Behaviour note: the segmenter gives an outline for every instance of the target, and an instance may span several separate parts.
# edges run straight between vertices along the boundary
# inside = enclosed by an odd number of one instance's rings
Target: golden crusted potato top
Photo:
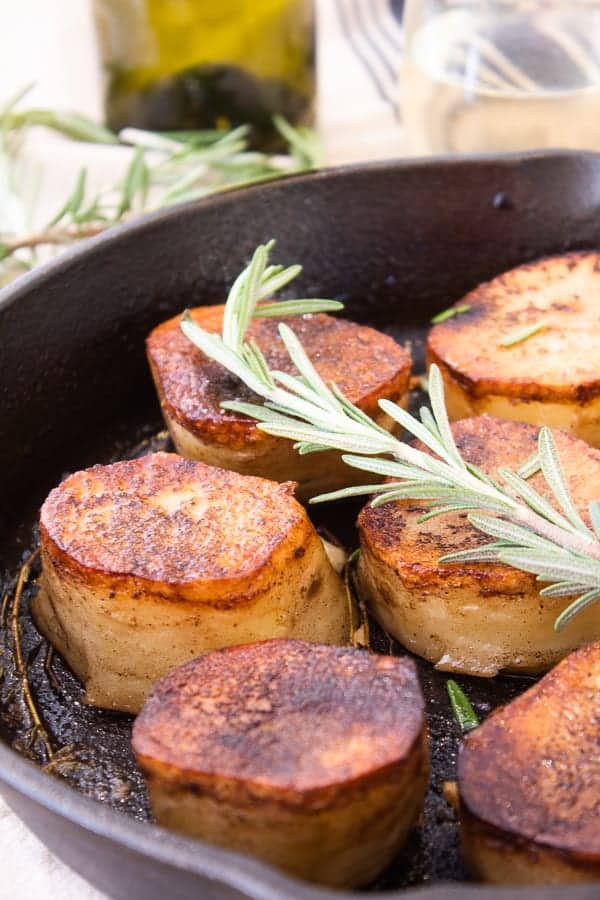
[[[487,824],[516,836],[553,848],[570,851],[584,859],[600,861],[600,643],[595,643],[572,653],[539,682],[510,704],[496,711],[477,729],[466,737],[459,756],[458,770],[461,799],[468,812]]]
[[[492,394],[531,400],[584,403],[600,394],[600,252],[575,253],[544,259],[518,267],[480,286],[460,300],[456,305],[468,304],[472,309],[431,328],[428,340],[428,361],[440,364],[463,389],[476,398]],[[519,329],[541,322],[547,326],[526,340],[509,347],[502,347],[498,341]]]
[[[405,760],[424,735],[424,705],[413,662],[407,658],[373,655],[357,649],[315,645],[293,640],[278,640],[228,648],[197,659],[170,673],[155,686],[134,726],[133,749],[146,772],[153,776],[216,787],[226,782],[244,782],[256,791],[306,799],[311,792],[332,791],[364,778],[389,776],[389,767]]]
[[[40,523],[43,549],[65,564],[72,563],[103,574],[123,574],[166,584],[243,578],[253,574],[268,564],[274,551],[283,543],[295,540],[299,544],[289,549],[301,556],[304,552],[302,542],[313,530],[303,509],[293,498],[293,484],[280,484],[215,468],[171,454],[157,453],[138,459],[97,466],[73,474],[51,492],[42,507]]]
[[[163,407],[168,414],[187,429],[212,441],[240,447],[245,444],[274,440],[255,428],[253,419],[221,409],[220,403],[226,400],[239,399],[257,402],[256,396],[237,379],[217,363],[207,358],[183,334],[179,326],[181,317],[177,316],[156,327],[147,338],[147,352]],[[411,364],[410,354],[390,337],[368,327],[323,314],[282,318],[294,330],[325,382],[335,381],[350,400],[370,412],[377,411],[377,402],[382,396],[397,400],[408,388]],[[248,334],[261,348],[271,369],[296,373],[278,333],[279,319],[262,319],[251,322]],[[192,309],[192,317],[208,332],[221,332],[224,306],[212,306]]]
[[[424,585],[427,581],[442,583],[449,587],[468,577],[476,580],[483,589],[516,593],[534,584],[535,576],[500,564],[484,563],[456,563],[439,565],[438,560],[443,554],[475,547],[493,540],[474,529],[461,513],[448,513],[421,523],[417,520],[428,510],[424,502],[390,502],[376,509],[365,505],[359,516],[360,541],[377,556],[395,568],[406,582]],[[456,421],[451,427],[458,448],[465,460],[475,464],[491,476],[495,476],[499,467],[516,468],[536,452],[539,429],[532,425],[485,416]],[[590,447],[584,442],[562,431],[554,431],[555,437],[564,473],[576,504],[585,520],[589,521],[588,505],[590,497],[600,494],[600,451]],[[530,484],[550,499],[542,474],[530,478]],[[421,450],[427,449],[417,443]]]

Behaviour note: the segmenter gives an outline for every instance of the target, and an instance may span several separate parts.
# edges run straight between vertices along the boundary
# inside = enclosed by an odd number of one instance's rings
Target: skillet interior
[[[0,504],[5,589],[13,586],[15,570],[32,545],[31,524],[41,498],[68,470],[130,454],[136,442],[160,429],[157,408],[143,356],[143,337],[154,324],[190,305],[221,301],[225,288],[258,242],[277,236],[279,259],[306,263],[301,286],[307,292],[344,299],[349,317],[385,328],[417,348],[430,316],[479,282],[521,261],[568,248],[599,246],[600,161],[592,155],[561,154],[486,160],[372,166],[297,178],[228,195],[158,216],[100,239],[6,291],[0,314],[3,352],[0,356]],[[21,619],[22,645],[31,673],[31,685],[55,748],[76,744],[50,765],[61,781],[40,780],[1,746],[0,761],[12,785],[11,799],[42,832],[47,815],[23,798],[35,784],[39,802],[48,806],[50,793],[69,817],[84,821],[87,807],[67,789],[70,782],[80,791],[138,819],[147,818],[147,802],[128,750],[129,718],[81,708],[79,687],[57,659],[52,663],[60,686],[52,685],[44,668],[44,650],[27,616],[26,591]],[[456,824],[440,793],[442,781],[452,775],[457,735],[445,695],[444,680],[423,663],[422,676],[428,699],[435,774],[422,833],[415,833],[403,857],[380,882],[379,889],[443,878],[461,879],[464,875],[456,854]],[[284,884],[282,896],[300,896],[299,887],[265,867],[177,838],[168,839],[183,854],[174,876],[180,896],[187,897],[185,868],[208,874],[211,861],[217,857],[215,896],[231,896],[232,875],[249,870],[259,875],[240,879],[242,895],[261,896]],[[9,620],[0,635],[5,644],[3,681],[0,687],[0,739],[26,756],[43,759],[42,742],[33,740],[13,670],[11,625]],[[66,820],[45,839],[115,896],[156,897],[157,874],[128,855],[132,880],[125,892],[120,878],[106,871],[97,858],[92,865],[66,845],[69,828]],[[488,682],[463,679],[482,713],[522,691],[524,680],[504,679]],[[356,507],[340,506],[324,514],[331,527],[349,540]],[[140,832],[129,821],[107,818],[101,830],[131,844]],[[159,849],[165,843],[146,827],[143,847],[162,873]],[[494,896],[490,889],[473,887],[476,894]],[[311,897],[326,893],[305,888]]]

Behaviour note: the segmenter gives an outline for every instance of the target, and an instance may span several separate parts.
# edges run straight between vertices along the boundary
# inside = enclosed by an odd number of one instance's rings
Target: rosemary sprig
[[[301,273],[302,267],[298,264],[287,267],[280,265],[269,265],[269,256],[276,242],[272,240],[257,247],[249,264],[235,280],[229,292],[225,308],[221,335],[211,334],[202,330],[193,319],[188,310],[184,312],[181,325],[183,331],[192,341],[200,330],[211,350],[207,355],[227,360],[227,367],[241,378],[243,371],[255,387],[262,383],[273,385],[266,360],[255,342],[244,342],[251,319],[288,316],[340,311],[344,305],[338,301],[315,298],[273,302],[259,304],[263,299],[273,296]]]
[[[160,135],[132,128],[126,129],[118,135],[80,115],[41,109],[16,110],[29,88],[25,88],[0,107],[0,211],[4,213],[4,220],[0,222],[0,284],[37,263],[36,250],[41,247],[57,248],[96,234],[144,212],[199,198],[210,193],[313,168],[319,164],[319,151],[315,137],[308,129],[295,127],[279,116],[274,123],[288,144],[287,155],[272,155],[250,151],[248,147],[250,127],[242,126],[229,131],[191,131]],[[14,175],[20,164],[23,141],[30,129],[42,126],[75,140],[134,148],[130,164],[123,177],[100,192],[90,193],[85,168],[78,172],[67,198],[50,221],[38,227],[30,228],[26,220],[40,216],[20,214],[11,216],[5,212],[23,205]]]
[[[463,733],[470,731],[479,726],[480,722],[468,698],[454,679],[448,679],[446,686],[455,719],[460,728]]]
[[[332,449],[342,451],[345,463],[352,467],[393,479],[389,483],[351,487],[314,498],[312,503],[375,493],[374,506],[400,499],[426,500],[429,508],[422,520],[448,512],[466,512],[473,527],[493,538],[492,543],[447,555],[439,562],[500,562],[537,575],[538,581],[549,583],[540,594],[552,597],[575,597],[554,624],[557,630],[600,597],[600,501],[590,503],[592,528],[588,527],[575,507],[564,478],[552,433],[545,426],[540,430],[537,457],[527,460],[517,473],[501,468],[494,480],[477,467],[463,460],[456,446],[446,412],[442,376],[436,365],[430,368],[429,393],[431,408],[421,407],[419,420],[389,400],[380,400],[380,409],[428,447],[429,454],[394,437],[348,400],[334,383],[325,385],[293,331],[282,322],[279,327],[280,336],[299,375],[270,370],[257,345],[244,341],[245,327],[253,313],[252,298],[259,290],[266,266],[255,254],[252,264],[236,279],[228,300],[222,337],[207,333],[187,315],[180,324],[187,337],[208,356],[232,372],[265,401],[264,405],[237,401],[224,402],[223,407],[256,418],[263,432],[293,440],[300,454]],[[535,490],[526,479],[540,469],[555,503]]]

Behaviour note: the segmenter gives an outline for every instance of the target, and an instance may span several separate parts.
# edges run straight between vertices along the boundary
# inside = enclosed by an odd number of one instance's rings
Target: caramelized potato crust
[[[600,754],[600,642],[574,652],[534,686],[510,704],[494,712],[480,727],[466,737],[460,753],[458,768],[463,852],[475,875],[496,883],[546,883],[600,880]]]
[[[342,463],[339,454],[330,452],[304,457],[298,455],[291,442],[269,436],[257,428],[253,419],[221,409],[221,402],[234,399],[261,402],[249,389],[217,363],[209,359],[184,336],[180,328],[181,317],[177,316],[155,328],[147,340],[147,354],[165,418],[178,451],[186,456],[246,474],[253,474],[282,481],[295,479],[299,484],[299,496],[303,497],[357,480],[354,472]],[[378,399],[387,398],[406,405],[411,365],[410,354],[390,337],[370,328],[323,314],[282,319],[295,331],[326,384],[335,381],[348,398],[391,430],[393,424],[377,407]],[[261,348],[271,369],[297,374],[278,333],[279,319],[262,319],[251,322],[248,334]],[[192,317],[208,332],[221,332],[224,306],[192,309]]]
[[[407,659],[372,655],[362,651],[312,645],[297,641],[271,641],[215,652],[177,669],[156,685],[134,726],[133,747],[148,782],[156,820],[169,827],[234,849],[262,857],[302,877],[338,886],[367,883],[391,860],[417,816],[427,782],[427,751],[423,701],[413,663]]]
[[[487,413],[504,418],[565,429],[595,446],[600,446],[600,371],[598,365],[598,347],[600,323],[600,255],[596,252],[566,254],[523,265],[479,286],[455,305],[469,305],[470,310],[431,328],[427,345],[428,362],[439,364],[445,381],[447,406],[451,420]],[[543,322],[544,327],[528,339],[509,347],[500,345],[501,339],[524,327]]]
[[[33,613],[40,630],[55,644],[87,688],[88,703],[136,712],[153,682],[176,664],[214,648],[273,636],[297,636],[322,642],[345,643],[348,634],[347,609],[343,588],[304,509],[293,499],[293,484],[279,484],[209,467],[172,454],[159,453],[138,459],[93,468],[72,475],[50,494],[42,508],[40,522],[43,571],[42,590],[34,602]]]
[[[557,634],[552,627],[557,616],[573,598],[541,598],[535,576],[498,563],[437,563],[441,555],[478,546],[492,540],[473,528],[463,514],[450,513],[420,523],[419,518],[427,511],[426,504],[408,501],[387,504],[377,508],[367,505],[358,517],[362,551],[358,567],[359,581],[378,619],[386,629],[411,650],[436,664],[439,669],[491,677],[501,670],[541,672],[586,641],[600,638],[600,616],[592,606]],[[536,452],[538,429],[529,425],[484,416],[456,422],[451,428],[462,456],[494,477],[500,465],[514,469]],[[565,476],[581,515],[589,522],[588,504],[592,485],[600,485],[600,452],[562,431],[555,434]],[[533,487],[549,496],[541,473],[529,480]]]

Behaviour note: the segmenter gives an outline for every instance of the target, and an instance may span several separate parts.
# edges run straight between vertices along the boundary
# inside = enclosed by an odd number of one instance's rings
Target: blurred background
[[[70,243],[145,211],[241,184],[309,168],[404,156],[567,147],[589,149],[600,148],[600,3],[593,0],[257,0],[25,0],[0,0],[0,264],[0,280],[5,282]]]

